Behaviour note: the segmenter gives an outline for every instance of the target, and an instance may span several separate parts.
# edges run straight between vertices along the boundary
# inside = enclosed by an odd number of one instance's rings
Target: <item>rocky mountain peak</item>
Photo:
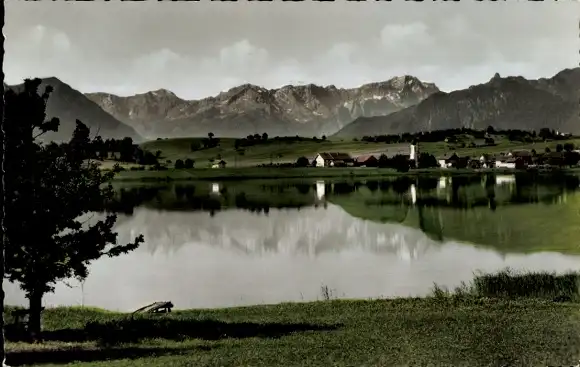
[[[498,72],[486,83],[475,85],[463,90],[458,90],[448,93],[434,93],[415,104],[389,115],[356,120],[339,132],[338,136],[353,136],[387,134],[461,128],[484,129],[490,125],[498,129],[512,129],[537,130],[546,127],[576,134],[580,131],[580,126],[577,122],[578,108],[578,99],[580,95],[580,67],[574,70],[561,72],[551,78],[528,80],[521,76],[513,76],[501,77]]]
[[[149,94],[150,94],[157,97],[177,97],[174,93],[166,89],[165,89],[162,88],[157,90],[149,92]]]
[[[249,134],[267,132],[271,135],[330,135],[359,116],[373,116],[387,114],[416,103],[432,93],[439,90],[434,86],[421,83],[417,78],[405,76],[400,78],[401,90],[392,86],[393,82],[373,83],[356,88],[346,89],[313,84],[289,85],[270,90],[256,85],[247,83],[234,87],[215,96],[195,101],[179,100],[172,92],[161,90],[149,92],[149,96],[158,96],[150,102],[139,100],[138,96],[106,98],[101,94],[90,93],[89,97],[118,119],[133,125],[137,130],[150,137],[187,136],[207,135],[208,129],[221,136],[245,136]],[[167,123],[159,123],[162,119]]]

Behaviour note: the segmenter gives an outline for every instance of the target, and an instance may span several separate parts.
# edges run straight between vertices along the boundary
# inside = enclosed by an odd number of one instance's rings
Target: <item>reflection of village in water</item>
[[[156,248],[169,241],[165,247],[176,248],[188,242],[199,241],[247,253],[282,252],[301,253],[315,256],[322,252],[359,248],[375,252],[384,251],[395,254],[402,260],[410,261],[421,255],[429,245],[417,243],[416,236],[405,230],[421,230],[431,241],[442,242],[451,240],[497,248],[501,252],[522,251],[543,238],[530,233],[543,226],[541,235],[549,237],[549,242],[562,248],[565,237],[552,223],[546,223],[546,207],[566,207],[567,196],[578,190],[579,180],[577,176],[561,176],[499,175],[487,174],[478,176],[414,177],[406,176],[377,180],[318,180],[312,181],[290,180],[275,180],[236,182],[203,182],[118,189],[116,200],[110,204],[109,210],[132,216],[137,207],[142,218],[139,230],[145,232]]]

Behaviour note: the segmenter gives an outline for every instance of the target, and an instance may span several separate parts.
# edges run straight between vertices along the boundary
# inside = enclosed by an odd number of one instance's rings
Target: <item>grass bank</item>
[[[114,181],[171,181],[204,180],[217,180],[221,181],[230,180],[273,179],[306,178],[374,178],[400,176],[432,176],[471,175],[479,173],[490,172],[513,174],[515,170],[505,169],[499,169],[474,171],[469,169],[418,169],[407,172],[398,172],[394,169],[380,168],[328,168],[318,167],[296,168],[283,168],[248,167],[244,168],[230,168],[216,169],[204,168],[182,169],[170,169],[163,171],[121,171],[115,177]]]
[[[162,163],[168,160],[172,162],[169,166],[173,166],[174,162],[178,159],[184,160],[188,158],[195,160],[197,167],[206,167],[211,159],[223,159],[228,162],[228,166],[249,167],[261,164],[278,163],[294,163],[300,156],[313,157],[320,152],[343,152],[355,156],[367,154],[391,154],[402,151],[408,151],[409,144],[389,144],[360,141],[344,138],[334,138],[323,141],[312,141],[308,140],[291,142],[287,141],[278,141],[271,139],[265,143],[243,148],[243,153],[235,148],[235,139],[229,138],[222,138],[218,147],[191,151],[191,143],[199,143],[200,138],[177,138],[151,141],[141,144],[141,148],[153,152],[160,151]],[[445,142],[421,143],[420,148],[422,152],[426,152],[438,156],[455,153],[464,156],[477,156],[483,153],[496,153],[522,149],[534,149],[539,152],[543,152],[546,147],[555,150],[557,144],[573,143],[579,145],[579,140],[541,142],[532,143],[512,142],[504,138],[498,138],[494,146],[467,147],[451,146]]]
[[[471,285],[449,292],[436,288],[432,297],[383,300],[334,300],[305,303],[286,303],[275,305],[205,310],[174,311],[170,314],[131,319],[129,315],[88,308],[75,307],[47,309],[44,316],[47,342],[40,345],[9,343],[9,365],[33,364],[53,366],[65,364],[80,366],[361,366],[399,366],[403,365],[438,366],[520,366],[575,365],[580,358],[580,312],[575,302],[555,302],[554,298],[566,293],[576,297],[578,275],[524,274],[503,273],[477,277]]]

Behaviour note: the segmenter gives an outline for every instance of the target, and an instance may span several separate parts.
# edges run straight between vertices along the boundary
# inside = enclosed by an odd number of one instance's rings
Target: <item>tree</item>
[[[483,140],[485,140],[485,144],[488,145],[495,145],[495,141],[494,139],[490,137],[487,137]]]
[[[326,141],[327,138],[326,135],[324,135],[320,138],[324,141]]]
[[[260,138],[264,141],[267,141],[268,139],[268,135],[265,131],[262,135],[262,138]]]
[[[552,131],[548,128],[541,128],[538,134],[539,137],[545,140],[553,137]]]
[[[4,276],[11,282],[18,282],[29,301],[29,317],[28,330],[32,339],[40,338],[42,299],[46,293],[54,291],[54,286],[57,281],[70,278],[85,279],[88,274],[88,265],[103,256],[114,257],[135,249],[144,241],[142,236],[137,237],[133,243],[122,245],[116,243],[117,234],[112,229],[116,221],[116,215],[105,214],[105,204],[114,196],[111,184],[104,187],[114,176],[114,171],[102,172],[96,163],[87,159],[92,148],[88,127],[78,120],[73,136],[67,144],[41,144],[36,139],[48,131],[58,131],[59,120],[55,118],[45,122],[46,103],[53,88],[47,87],[42,95],[37,94],[41,79],[25,80],[23,92],[8,91],[5,95],[5,114],[4,125],[6,142],[5,151],[6,191],[4,224],[6,231]],[[91,225],[85,217],[92,213],[100,213],[101,218]]]
[[[392,160],[392,164],[395,169],[400,172],[408,172],[410,167],[408,158],[406,156],[400,155],[395,155]]]
[[[552,150],[548,147],[545,147],[544,151],[546,152],[544,153],[550,153],[551,151]]]
[[[208,135],[209,140],[212,140],[214,136],[215,136],[213,132],[209,132]]]
[[[2,281],[0,284],[0,356],[0,360],[4,366],[6,360],[4,330],[4,306],[5,294]],[[5,271],[5,262],[4,253],[6,238],[3,228],[5,219],[4,215],[2,215],[2,223],[0,223],[1,240],[0,259],[0,268],[2,275]],[[4,131],[0,127],[0,131],[2,143],[0,152],[3,156],[5,143]],[[0,195],[4,199],[5,188],[4,179],[0,179],[0,184],[1,188]],[[0,108],[0,121],[4,121],[4,108]],[[0,9],[0,13],[4,13],[5,8],[4,1],[1,1]],[[4,36],[2,33],[1,37],[2,51],[4,48]],[[0,71],[0,75],[4,81],[3,67]],[[7,173],[5,167],[2,167],[3,173]],[[4,83],[1,90],[4,96]]]
[[[573,143],[566,143],[563,145],[563,149],[567,152],[570,152],[574,150],[575,147]]]
[[[134,156],[135,150],[133,144],[132,138],[128,137],[126,137],[121,140],[119,148],[120,154],[120,160],[123,162],[130,162],[134,161]]]
[[[571,151],[566,151],[565,155],[564,156],[565,165],[570,166],[570,167],[573,166],[577,165],[580,160],[580,153]]]
[[[193,168],[194,166],[195,161],[189,158],[187,158],[184,162],[184,168]]]
[[[428,153],[422,152],[424,153],[420,153],[418,161],[418,168],[434,168],[439,167],[436,157]]]
[[[175,166],[174,164],[175,169],[183,169],[184,167],[184,161],[181,159],[177,159],[175,162]]]
[[[381,154],[378,160],[378,167],[381,168],[386,168],[390,167],[391,161],[385,154]]]
[[[562,152],[564,149],[562,144],[557,144],[556,147],[556,152]]]
[[[491,125],[487,127],[486,132],[488,134],[494,134],[495,132],[494,127],[493,129],[493,125],[492,127]]]
[[[303,156],[297,159],[296,164],[297,167],[306,167],[310,165],[309,162],[308,158],[307,158]]]

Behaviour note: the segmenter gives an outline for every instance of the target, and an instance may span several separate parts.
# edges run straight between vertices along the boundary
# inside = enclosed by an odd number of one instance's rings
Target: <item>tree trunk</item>
[[[3,286],[3,282],[5,270],[4,260],[5,246],[6,239],[4,229],[4,203],[5,189],[4,178],[5,138],[3,122],[4,120],[4,102],[0,108],[0,123],[2,123],[0,138],[1,140],[1,146],[2,168],[0,171],[2,176],[0,179],[0,198],[2,209],[2,222],[0,228],[1,235],[0,264],[0,348],[0,360],[2,366],[6,366],[5,342],[4,333],[4,300],[5,296]],[[0,0],[0,23],[3,28],[5,22],[4,13],[5,8],[4,0]],[[1,47],[0,45],[0,64],[3,64],[4,52],[4,43],[5,39],[3,33],[0,36]],[[4,74],[3,70],[0,70],[0,76],[3,81],[4,79]],[[4,95],[4,88],[2,85],[2,99]]]
[[[29,310],[28,331],[31,341],[41,341],[41,322],[42,302],[43,292],[36,291],[28,294],[29,304]]]

